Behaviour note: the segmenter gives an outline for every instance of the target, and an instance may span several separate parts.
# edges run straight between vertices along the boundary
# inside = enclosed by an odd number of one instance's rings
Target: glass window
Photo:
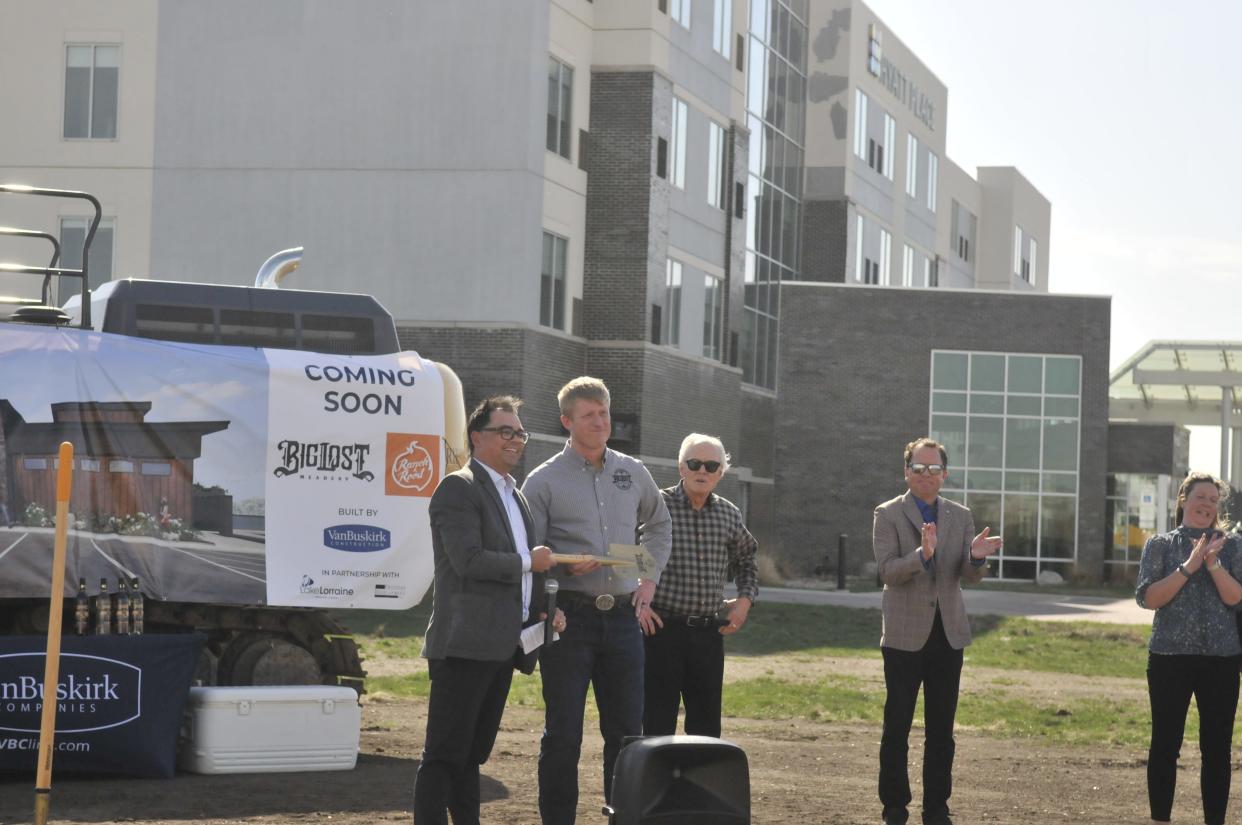
[[[566,329],[564,315],[568,240],[545,231],[543,235],[543,249],[540,285],[540,325],[562,330]]]
[[[47,458],[36,458],[28,457],[23,459],[23,468],[27,470],[48,470],[48,462]]]
[[[967,390],[967,372],[968,356],[963,353],[954,353],[938,352],[933,354],[933,379],[932,386],[937,389]]]
[[[1026,280],[1033,283],[1037,275],[1037,251],[1038,243],[1033,237],[1029,238],[1028,249],[1027,274]]]
[[[1026,393],[1040,393],[1042,385],[1042,373],[1043,359],[1039,357],[1011,355],[1008,358],[1008,378],[1007,387],[1009,392]]]
[[[68,45],[66,49],[66,61],[63,124],[63,137],[73,139],[115,139],[117,135],[117,123],[119,88],[119,45]]]
[[[966,504],[970,509],[978,533],[985,527],[991,527],[991,535],[999,535],[1002,522],[1002,496],[998,494],[976,492],[972,490],[969,494]]]
[[[1021,275],[1022,250],[1023,244],[1023,234],[1020,226],[1015,225],[1014,230],[1013,255],[1013,274],[1017,275]]]
[[[571,155],[571,110],[573,69],[555,58],[549,56],[547,124],[546,129],[546,149],[568,159]]]
[[[1074,498],[1045,497],[1041,501],[1040,556],[1064,559],[1074,559],[1076,520],[1076,504]]]
[[[982,354],[975,353],[971,358],[971,391],[1004,391],[1005,356]]]
[[[1000,394],[985,394],[975,393],[970,396],[970,412],[974,413],[993,414],[999,415],[1004,413],[1005,401],[1005,396]]]
[[[727,59],[731,57],[732,23],[732,0],[714,0],[713,31],[713,49]],[[689,0],[686,0],[686,5],[689,5]],[[688,22],[684,25],[688,27]]]
[[[884,139],[881,170],[883,175],[891,181],[894,177],[895,133],[895,120],[885,112],[883,121],[884,129]]]
[[[1039,474],[1034,472],[1006,471],[1005,476],[1004,488],[1006,491],[1023,492],[1039,492]]]
[[[891,260],[891,234],[886,230],[880,229],[880,249],[879,276],[875,283],[887,285],[891,282],[890,272]]]
[[[914,251],[912,247],[907,244],[903,246],[902,286],[908,287],[913,286],[914,276]]]
[[[719,360],[721,355],[723,297],[723,289],[721,281],[711,275],[704,275],[704,314],[703,345],[702,354],[706,357]]]
[[[114,218],[102,218],[91,245],[88,270],[89,288],[93,290],[112,279],[115,237]],[[91,218],[61,218],[60,229],[61,256],[59,266],[68,269],[81,269],[83,245]],[[60,303],[81,292],[81,282],[78,278],[55,278],[54,286]]]
[[[1039,469],[1041,423],[1038,419],[1010,418],[1006,420],[1007,447],[1006,452],[1006,468]]]
[[[140,468],[141,475],[154,476],[171,476],[172,472],[172,465],[167,462],[142,462]]]
[[[934,152],[929,152],[927,159],[927,171],[926,206],[932,212],[936,211],[938,176],[938,157]]]
[[[1049,357],[1046,364],[1045,383],[1045,392],[1049,394],[1079,396],[1079,376],[1081,359],[1077,357]]]
[[[129,460],[122,460],[118,459],[109,461],[108,470],[113,473],[132,473],[134,470],[134,462]]]
[[[932,410],[938,412],[954,412],[965,413],[967,410],[967,397],[965,393],[951,392],[944,392],[938,391],[933,393],[932,401],[933,403]]]
[[[691,10],[692,0],[669,0],[669,14],[672,19],[683,27],[689,30],[691,23]]]
[[[967,467],[1002,467],[1004,419],[994,417],[980,417],[971,415],[969,422],[967,454]]]
[[[955,459],[960,460],[965,453],[966,443],[966,415],[956,415],[933,414],[931,418],[932,437],[944,446],[950,458],[950,465]]]
[[[671,170],[670,179],[675,186],[685,189],[686,150],[687,144],[688,106],[685,102],[673,97],[672,108],[672,137]]]
[[[1032,576],[1040,569],[1062,569],[1077,556],[1076,520],[1078,509],[1080,358],[1023,353],[941,352],[932,352],[930,429],[934,438],[963,447],[964,460],[959,475],[965,485],[966,503],[973,508],[983,500],[992,510],[994,527],[1003,514],[1005,543],[996,568],[1001,578]],[[965,423],[960,412],[963,399],[970,412]],[[976,526],[981,528],[985,519],[975,512]],[[1113,502],[1113,511],[1124,513],[1125,507]]]
[[[918,167],[919,145],[918,138],[910,132],[907,136],[907,160],[906,193],[911,198],[917,197],[918,191]]]
[[[868,158],[867,112],[868,104],[868,99],[865,93],[860,89],[856,89],[855,132],[855,155],[864,160]]]
[[[977,470],[973,469],[968,472],[967,487],[971,490],[988,490],[997,491],[1002,488],[1002,474],[1000,471],[988,470]]]
[[[708,166],[707,180],[708,184],[707,198],[710,205],[724,210],[726,201],[726,161],[727,157],[726,134],[725,129],[712,120],[709,124]]]
[[[79,470],[85,472],[99,472],[101,468],[101,462],[97,459],[80,459],[78,462]]]
[[[1078,421],[1074,419],[1048,419],[1044,421],[1043,468],[1049,470],[1057,470],[1076,471],[1078,459]]]
[[[1007,397],[1008,415],[1038,416],[1041,414],[1041,398],[1037,396],[1020,396],[1012,395]]]
[[[1048,416],[1063,417],[1078,417],[1079,413],[1079,398],[1048,397],[1044,399],[1044,415]]]
[[[678,346],[680,342],[680,324],[683,263],[669,258],[667,262],[666,271],[666,288],[664,310],[664,323],[665,329],[662,339],[667,345]]]

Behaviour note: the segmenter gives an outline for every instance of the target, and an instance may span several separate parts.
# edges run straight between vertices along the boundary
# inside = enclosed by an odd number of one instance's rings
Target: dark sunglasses
[[[507,425],[498,427],[487,427],[481,428],[481,431],[498,433],[503,440],[508,441],[516,439],[525,444],[529,440],[530,434],[524,430],[517,430]]]
[[[685,460],[685,464],[690,471],[697,471],[702,468],[709,473],[715,473],[721,468],[721,462],[717,461],[702,461],[698,459],[691,458]]]
[[[906,466],[914,474],[918,475],[929,474],[933,476],[939,476],[945,472],[945,466],[940,464],[931,464],[913,463]]]

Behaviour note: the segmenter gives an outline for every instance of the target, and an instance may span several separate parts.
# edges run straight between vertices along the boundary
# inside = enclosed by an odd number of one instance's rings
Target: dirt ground
[[[185,823],[261,823],[265,825],[345,824],[410,821],[412,786],[426,718],[425,701],[367,697],[364,703],[360,756],[353,772],[214,776],[182,774],[171,780],[58,778],[53,787],[51,820],[57,822],[180,824]],[[1087,746],[1051,746],[958,730],[953,811],[956,823],[1147,823],[1144,756],[1140,749]],[[725,719],[725,737],[742,746],[749,760],[754,823],[876,823],[880,818],[875,793],[879,730],[877,725]],[[535,772],[542,715],[532,709],[509,707],[493,755],[483,771],[483,821],[499,823],[538,823]],[[972,668],[966,664],[963,703],[973,691],[1003,691],[1037,697],[1073,692],[1144,692],[1139,680],[1079,680],[1060,674],[1037,674]],[[882,679],[878,659],[804,660],[793,657],[757,659],[730,658],[728,679],[747,678],[775,670],[784,678],[813,679],[826,672],[846,673],[878,684]],[[589,724],[582,755],[579,824],[603,823],[599,739]],[[33,780],[0,778],[0,824],[32,822]],[[1197,789],[1198,758],[1193,743],[1186,743],[1174,819],[1184,822],[1201,821]],[[922,751],[917,729],[912,737],[911,764],[917,806]],[[370,661],[368,668],[392,671],[412,665]],[[1242,810],[1237,782],[1231,810]]]

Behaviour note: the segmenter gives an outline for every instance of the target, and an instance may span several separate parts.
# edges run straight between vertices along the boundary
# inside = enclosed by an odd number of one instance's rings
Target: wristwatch
[[[1193,575],[1186,570],[1184,562],[1178,565],[1177,569],[1182,575],[1188,579]]]

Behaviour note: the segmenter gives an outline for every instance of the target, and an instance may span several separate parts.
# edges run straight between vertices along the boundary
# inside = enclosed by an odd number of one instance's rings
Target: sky
[[[1242,340],[1242,241],[1238,218],[1242,211],[1242,166],[1236,159],[1242,119],[1238,95],[1242,69],[1236,32],[1242,30],[1242,5],[1228,0],[1184,0],[1178,3],[1124,0],[865,0],[889,29],[947,86],[946,155],[970,173],[978,166],[1015,166],[1051,203],[1051,238],[1047,241],[1051,292],[1112,296],[1110,369],[1116,368],[1151,339]],[[1219,469],[1219,436],[1216,428],[1192,428],[1191,466],[1213,472]]]

